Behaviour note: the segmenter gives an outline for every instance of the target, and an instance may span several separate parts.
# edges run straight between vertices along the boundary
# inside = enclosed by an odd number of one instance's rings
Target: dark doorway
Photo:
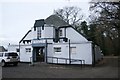
[[[44,55],[45,57],[44,48],[45,47],[34,47],[34,53],[33,51],[34,58],[34,62],[44,62],[45,58]]]

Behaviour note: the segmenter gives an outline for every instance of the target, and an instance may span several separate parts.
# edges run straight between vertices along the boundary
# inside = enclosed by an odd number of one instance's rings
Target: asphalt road
[[[2,67],[0,65],[0,80],[1,80],[2,76]]]
[[[36,63],[35,66],[31,66],[27,63],[19,63],[19,65],[18,66],[14,66],[10,65],[2,68],[2,77],[5,78],[118,78],[118,57],[105,57],[103,61],[102,61],[94,67],[90,66],[86,66],[83,68],[80,67],[80,65],[75,65],[77,66],[71,65],[58,65],[52,64],[40,63]]]

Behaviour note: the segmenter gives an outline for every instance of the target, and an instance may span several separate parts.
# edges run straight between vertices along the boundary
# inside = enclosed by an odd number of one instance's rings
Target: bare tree
[[[90,8],[90,10],[94,13],[92,17],[91,16],[92,21],[91,19],[91,24],[95,24],[97,25],[96,27],[101,31],[101,35],[104,35],[105,38],[106,36],[109,40],[110,41],[112,42],[112,46],[114,47],[112,47],[116,53],[115,55],[119,55],[117,54],[120,53],[119,49],[118,49],[120,46],[120,42],[119,44],[120,40],[120,2],[96,2],[98,3],[93,3]],[[117,40],[117,44],[116,42]],[[116,46],[117,45],[119,46]]]
[[[64,7],[61,9],[54,10],[54,14],[58,16],[63,20],[69,24],[74,26],[76,29],[79,24],[80,26],[80,20],[82,20],[83,16],[81,12],[81,8],[80,8],[73,6],[71,7]]]

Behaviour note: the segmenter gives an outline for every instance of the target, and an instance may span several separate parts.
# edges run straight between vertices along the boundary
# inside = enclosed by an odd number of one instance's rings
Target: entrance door
[[[33,57],[35,58],[34,61],[37,62],[44,62],[45,57],[43,56],[45,55],[44,51],[44,47],[34,47],[34,53],[32,54],[36,55]]]

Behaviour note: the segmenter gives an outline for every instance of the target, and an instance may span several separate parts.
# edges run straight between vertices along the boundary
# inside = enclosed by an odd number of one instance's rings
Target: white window
[[[26,52],[31,52],[31,48],[26,48]]]
[[[62,30],[59,30],[59,36],[62,36],[63,35]]]
[[[54,52],[61,52],[61,47],[54,47]]]
[[[76,47],[70,47],[70,51],[72,54],[76,54]]]

